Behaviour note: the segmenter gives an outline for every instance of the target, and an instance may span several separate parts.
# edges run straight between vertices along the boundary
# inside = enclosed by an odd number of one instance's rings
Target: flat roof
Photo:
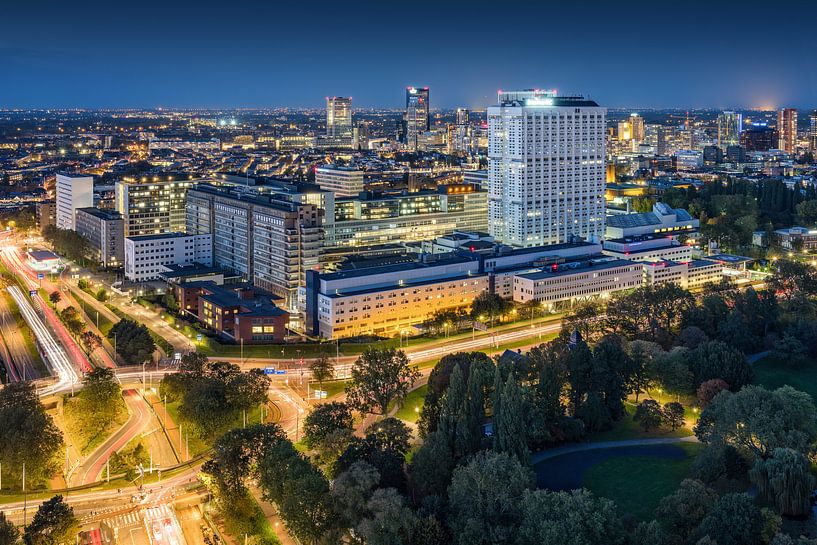
[[[549,278],[596,271],[601,270],[629,265],[634,265],[642,268],[642,263],[627,260],[613,259],[613,260],[586,266],[580,266],[573,268],[567,268],[559,271],[541,270],[537,272],[522,274],[518,275],[519,277],[534,280],[539,280]]]
[[[486,277],[488,273],[478,273],[471,275],[462,275],[446,277],[440,277],[414,282],[406,282],[402,284],[396,283],[390,283],[387,285],[380,285],[366,289],[359,289],[339,290],[339,293],[335,292],[331,293],[321,293],[324,297],[335,298],[354,296],[370,293],[375,293],[388,290],[403,288],[408,289],[420,286],[436,284],[443,282],[455,282],[463,280]]]
[[[476,258],[462,256],[453,253],[449,254],[444,254],[445,258],[426,263],[417,261],[409,263],[403,263],[380,266],[370,267],[360,269],[346,270],[320,275],[320,280],[337,280],[378,274],[382,274],[401,271],[422,269],[442,265],[449,265],[463,263],[475,262]]]
[[[717,255],[705,256],[701,259],[708,261],[717,261],[731,263],[745,263],[755,261],[755,259],[748,257],[729,254],[715,254]]]
[[[192,235],[184,234],[186,233],[172,232],[174,233],[166,233],[143,235],[129,236],[125,238],[135,241],[144,241],[179,238],[194,236]]]
[[[214,267],[196,263],[194,265],[185,265],[187,266],[172,264],[164,266],[171,270],[159,274],[161,278],[180,278],[190,276],[197,276],[211,274],[225,274],[225,271],[219,267]]]
[[[76,210],[93,216],[105,220],[113,220],[122,219],[122,215],[118,212],[114,210],[95,208],[97,207],[86,207],[82,208],[77,208]]]
[[[54,259],[58,260],[60,259],[58,255],[48,250],[29,250],[28,253],[34,260],[39,261],[45,261]]]

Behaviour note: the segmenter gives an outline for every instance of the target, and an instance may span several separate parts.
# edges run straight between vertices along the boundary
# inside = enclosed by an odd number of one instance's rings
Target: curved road
[[[144,430],[151,418],[151,414],[144,401],[137,391],[132,389],[123,391],[123,396],[130,412],[128,421],[87,457],[83,463],[69,474],[69,481],[74,472],[80,476],[80,481],[72,484],[76,485],[89,484],[97,481],[111,455],[121,449],[131,440]]]

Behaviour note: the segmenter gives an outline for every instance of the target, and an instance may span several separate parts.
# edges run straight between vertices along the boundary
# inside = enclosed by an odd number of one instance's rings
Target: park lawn
[[[65,400],[62,418],[66,432],[70,437],[73,444],[83,455],[87,455],[100,445],[112,434],[128,421],[129,413],[123,399],[115,418],[100,426],[91,425],[86,418],[89,412],[81,398],[76,397]]]
[[[98,327],[102,334],[107,336],[114,324],[114,323],[107,318],[104,314],[97,314],[97,312],[89,303],[78,297],[75,299],[77,299],[83,311],[87,317],[89,323],[97,324],[97,315],[98,317]]]
[[[327,395],[326,399],[328,400],[344,392],[348,382],[347,380],[333,380],[331,381],[325,381],[322,386],[323,391],[327,391]],[[315,382],[311,382],[310,385],[313,390],[322,388]]]
[[[584,476],[583,485],[597,495],[613,500],[623,513],[630,513],[643,520],[649,520],[653,517],[654,511],[662,498],[675,492],[683,479],[689,475],[695,457],[701,448],[700,444],[690,443],[677,445],[686,452],[686,457],[680,460],[641,456],[628,456],[611,458],[588,469]]]
[[[168,434],[174,439],[174,445],[178,445],[178,427],[180,421],[183,427],[187,425],[186,421],[182,421],[179,412],[180,401],[167,402],[167,411],[174,423],[168,429]],[[190,457],[193,458],[209,450],[211,446],[207,440],[194,435],[189,435],[185,434]],[[212,439],[214,441],[224,433],[231,429],[243,427],[243,415],[240,411],[232,421],[222,430],[217,431]],[[258,405],[247,412],[247,426],[261,423],[261,409]],[[181,453],[183,460],[185,452]]]
[[[671,430],[667,428],[654,429],[647,432],[643,430],[640,424],[633,419],[633,415],[635,411],[635,404],[627,402],[625,408],[627,412],[627,416],[614,423],[612,429],[594,433],[588,435],[587,440],[592,442],[613,441],[637,439],[650,438],[675,438],[693,435],[691,428],[687,427],[682,427],[675,430]]]
[[[400,407],[394,416],[409,423],[415,423],[419,417],[419,411],[423,406],[426,393],[429,385],[425,384],[409,392],[403,400]]]
[[[782,386],[787,385],[811,395],[813,399],[817,400],[817,362],[811,361],[800,367],[793,367],[772,356],[768,356],[759,360],[753,364],[754,376],[754,382],[768,389],[776,389]]]

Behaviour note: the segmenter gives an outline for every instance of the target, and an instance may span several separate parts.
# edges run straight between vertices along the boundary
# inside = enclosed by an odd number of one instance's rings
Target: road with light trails
[[[8,291],[17,304],[23,317],[33,332],[39,343],[45,357],[46,363],[49,367],[53,375],[57,376],[57,382],[41,390],[41,395],[47,395],[72,388],[79,380],[79,376],[75,368],[62,345],[58,342],[52,333],[45,325],[32,306],[29,300],[22,292],[18,286],[9,286]]]
[[[128,389],[122,393],[130,412],[128,421],[95,450],[76,468],[70,471],[68,477],[69,484],[75,474],[81,478],[73,484],[78,485],[89,484],[99,480],[106,463],[111,456],[144,430],[151,418],[151,413],[144,400],[136,390]]]

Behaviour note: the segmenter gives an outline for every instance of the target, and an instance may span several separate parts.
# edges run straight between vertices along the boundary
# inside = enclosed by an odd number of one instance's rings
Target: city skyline
[[[817,101],[816,57],[794,53],[810,50],[806,22],[817,8],[786,1],[777,9],[800,14],[785,25],[762,26],[750,4],[737,11],[728,6],[689,2],[683,17],[638,1],[625,8],[591,1],[581,19],[575,19],[572,6],[526,6],[523,15],[510,10],[511,24],[492,23],[493,7],[451,2],[434,7],[420,26],[401,21],[398,10],[351,3],[340,6],[319,2],[306,13],[300,6],[260,6],[243,0],[235,3],[227,17],[207,3],[162,5],[149,1],[138,11],[89,1],[80,6],[47,2],[39,8],[17,4],[6,7],[7,23],[0,26],[0,67],[7,81],[0,94],[0,107],[7,108],[150,108],[301,107],[318,106],[325,96],[354,96],[356,107],[400,107],[406,85],[427,86],[432,89],[431,108],[482,108],[495,104],[497,89],[555,87],[563,94],[583,94],[608,107],[654,108],[689,108],[812,107]],[[13,21],[37,21],[34,41],[30,27]],[[343,62],[322,62],[329,52]],[[107,24],[97,24],[103,14]]]

